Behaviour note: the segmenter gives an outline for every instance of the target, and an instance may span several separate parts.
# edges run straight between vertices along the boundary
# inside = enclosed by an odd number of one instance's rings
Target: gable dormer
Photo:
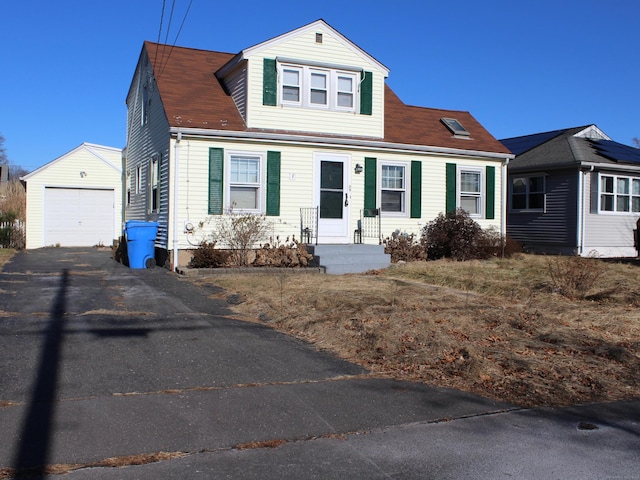
[[[245,121],[248,128],[381,138],[384,138],[384,82],[388,74],[388,69],[322,20],[310,24],[242,51],[216,73],[234,100]]]

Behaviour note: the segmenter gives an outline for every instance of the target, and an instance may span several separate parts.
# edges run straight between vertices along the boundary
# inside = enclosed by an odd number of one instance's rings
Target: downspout
[[[594,167],[592,164],[588,170],[579,170],[578,175],[579,175],[578,179],[579,183],[578,188],[579,195],[578,200],[578,216],[577,214],[578,222],[578,239],[577,237],[578,245],[578,255],[583,257],[584,251],[585,227],[586,213],[584,207],[585,190],[586,183],[584,180],[587,174],[594,171]]]
[[[506,222],[507,210],[507,197],[508,193],[507,189],[508,185],[507,170],[510,158],[506,158],[502,166],[501,179],[502,186],[501,217],[501,235],[504,240],[503,243],[503,249],[506,242],[507,228]]]
[[[180,144],[182,137],[182,133],[178,131],[175,142],[174,170],[173,199],[173,217],[172,221],[173,229],[172,238],[173,236],[173,255],[172,270],[176,272],[178,265],[178,220],[179,216],[178,212],[179,202],[179,170],[180,148]]]

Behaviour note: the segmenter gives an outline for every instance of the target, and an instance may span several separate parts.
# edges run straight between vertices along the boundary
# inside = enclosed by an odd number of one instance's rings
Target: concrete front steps
[[[337,275],[349,273],[362,273],[372,270],[387,268],[390,264],[390,255],[384,253],[384,245],[350,244],[325,244],[323,245],[308,245],[307,249],[314,257],[314,264],[324,268],[326,274],[333,274]]]

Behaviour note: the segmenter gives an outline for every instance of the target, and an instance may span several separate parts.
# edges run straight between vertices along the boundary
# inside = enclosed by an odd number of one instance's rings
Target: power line
[[[161,34],[162,32],[164,15],[165,7],[166,0],[163,0],[161,15],[160,23],[157,42],[158,46],[160,44]],[[159,47],[156,47],[156,50],[154,58],[154,65],[156,64]]]
[[[174,41],[169,50],[169,52],[160,69],[158,76],[161,76],[169,60],[171,54],[177,42],[179,37],[188,15],[193,2],[193,0],[190,0],[175,38]],[[171,17],[173,14],[173,4],[172,6]],[[167,38],[169,32],[167,30]],[[174,0],[174,5],[176,1]]]

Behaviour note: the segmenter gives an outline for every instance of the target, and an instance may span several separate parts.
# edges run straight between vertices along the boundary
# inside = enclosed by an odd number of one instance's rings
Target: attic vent
[[[458,120],[451,118],[441,118],[442,123],[455,135],[458,136],[469,137],[470,133],[466,130]]]
[[[316,43],[322,44],[323,42],[323,34],[321,33],[316,33],[315,35],[315,39]]]

